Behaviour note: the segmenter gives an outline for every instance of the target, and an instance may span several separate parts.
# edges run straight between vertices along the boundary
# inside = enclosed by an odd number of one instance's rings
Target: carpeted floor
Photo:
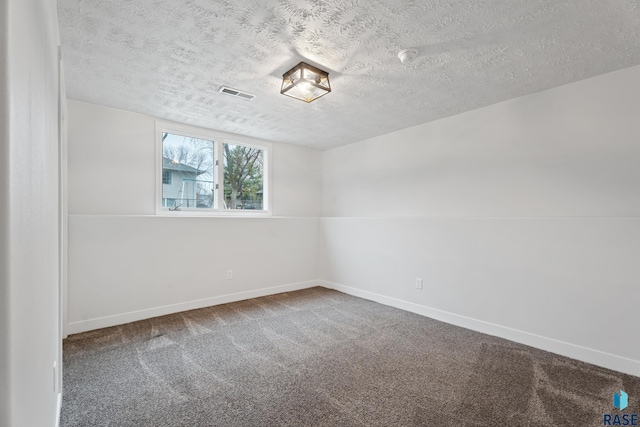
[[[323,288],[315,288],[180,313],[71,336],[64,343],[64,390],[61,427],[80,426],[402,426],[603,426],[603,414],[640,413],[640,379],[458,327]],[[612,395],[621,389],[629,394],[629,408],[623,411],[613,408]]]

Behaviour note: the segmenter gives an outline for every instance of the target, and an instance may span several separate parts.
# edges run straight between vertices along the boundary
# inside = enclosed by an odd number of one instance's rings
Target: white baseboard
[[[59,427],[60,425],[61,410],[62,404],[62,392],[58,393],[57,404],[57,411],[55,427]]]
[[[422,305],[417,304],[367,291],[326,281],[319,281],[320,286],[335,290],[428,317],[454,325],[490,335],[495,336],[582,361],[635,376],[640,376],[640,361],[565,342],[515,329],[491,323]]]
[[[132,322],[179,312],[212,306],[281,293],[293,291],[319,286],[320,280],[309,281],[264,288],[224,295],[192,301],[141,310],[103,317],[74,322],[67,324],[65,330],[66,334],[69,335],[88,331]]]

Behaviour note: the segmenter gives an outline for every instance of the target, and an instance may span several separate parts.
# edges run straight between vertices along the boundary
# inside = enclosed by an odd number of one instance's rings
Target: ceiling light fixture
[[[310,65],[304,62],[300,63],[287,72],[283,74],[283,80],[281,90],[281,94],[289,96],[309,103],[330,92],[331,90],[328,73]]]

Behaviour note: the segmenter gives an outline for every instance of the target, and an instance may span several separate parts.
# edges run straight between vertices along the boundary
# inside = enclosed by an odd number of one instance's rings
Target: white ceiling
[[[143,113],[171,120],[272,140],[325,149],[342,145],[618,69],[640,64],[640,6],[636,0],[314,0],[57,0],[68,98]],[[279,94],[282,74],[303,59],[330,72],[332,92],[311,105]],[[254,101],[245,101],[216,92],[222,84],[258,95]],[[396,56],[400,48],[419,47],[420,57],[413,65],[402,65]]]

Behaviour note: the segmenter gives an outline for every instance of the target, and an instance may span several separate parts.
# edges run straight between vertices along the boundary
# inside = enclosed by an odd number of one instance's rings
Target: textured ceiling
[[[58,0],[60,27],[68,98],[144,113],[166,119],[272,140],[324,149],[345,144],[640,63],[640,7],[637,0],[421,0]],[[282,74],[303,59],[329,71],[333,92],[310,104],[279,95]],[[216,92],[222,84],[258,95],[252,102],[238,99]],[[406,47],[418,47],[419,59],[410,65],[401,65],[396,53]]]

